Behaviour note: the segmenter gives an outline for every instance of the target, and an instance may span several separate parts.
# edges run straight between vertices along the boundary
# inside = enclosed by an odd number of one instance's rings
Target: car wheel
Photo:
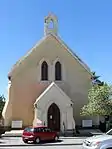
[[[56,136],[54,137],[54,141],[58,141],[58,138],[60,137]]]
[[[40,142],[40,138],[38,136],[35,140],[35,143],[39,144]]]

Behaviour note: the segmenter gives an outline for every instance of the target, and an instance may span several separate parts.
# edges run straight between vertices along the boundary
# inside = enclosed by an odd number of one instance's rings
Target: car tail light
[[[97,146],[102,142],[96,141],[98,142],[93,142],[89,145],[92,146]]]

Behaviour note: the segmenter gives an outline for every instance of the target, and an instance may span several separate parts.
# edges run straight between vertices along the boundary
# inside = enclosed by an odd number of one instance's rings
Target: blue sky
[[[6,0],[2,0],[0,3],[0,53],[1,57],[0,64],[0,94],[6,94],[7,88],[7,75],[13,64],[31,48],[39,39],[43,37],[44,29],[43,31],[44,23],[44,18],[49,12],[53,12],[58,17],[59,21],[59,34],[61,37],[73,51],[77,53],[89,66],[93,70],[97,72],[97,74],[102,76],[101,79],[110,83],[112,82],[112,0],[63,0]]]

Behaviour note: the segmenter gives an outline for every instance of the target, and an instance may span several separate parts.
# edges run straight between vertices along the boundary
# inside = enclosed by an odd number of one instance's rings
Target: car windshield
[[[109,135],[112,135],[112,129],[110,130],[105,134]]]
[[[32,128],[25,128],[25,130],[23,131],[28,132],[33,132],[35,130]]]

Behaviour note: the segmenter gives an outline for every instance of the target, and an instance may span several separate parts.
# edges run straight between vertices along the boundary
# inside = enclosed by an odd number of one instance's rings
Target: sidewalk
[[[91,136],[96,135],[102,135],[104,133],[102,132],[98,129],[81,129],[83,130],[79,130],[80,134],[90,134]]]

